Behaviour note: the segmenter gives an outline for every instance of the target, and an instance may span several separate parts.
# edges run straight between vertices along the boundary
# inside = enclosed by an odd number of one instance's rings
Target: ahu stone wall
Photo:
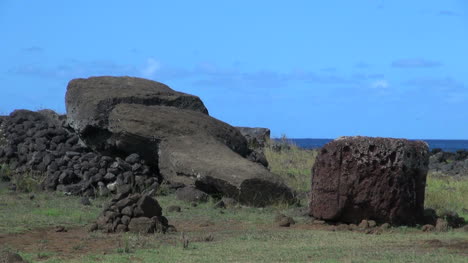
[[[16,110],[9,115],[0,117],[0,164],[6,165],[13,175],[20,176],[29,173],[37,175],[42,179],[42,187],[46,190],[55,190],[71,194],[88,196],[105,195],[122,191],[140,192],[157,188],[159,180],[158,174],[135,153],[125,156],[106,156],[94,152],[81,143],[77,135],[72,132],[65,123],[65,116],[57,114],[50,110],[45,110],[36,112],[25,110]]]

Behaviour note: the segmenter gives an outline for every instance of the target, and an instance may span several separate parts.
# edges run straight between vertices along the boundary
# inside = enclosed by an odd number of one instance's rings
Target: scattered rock
[[[207,235],[202,238],[202,241],[206,242],[210,242],[214,240],[214,236],[211,234],[209,234]]]
[[[68,230],[63,226],[59,226],[55,227],[55,232],[68,232]]]
[[[439,218],[438,220],[437,218],[435,229],[438,232],[447,232],[449,230],[449,226],[447,221],[443,219]]]
[[[181,208],[182,207],[173,205],[168,207],[167,206],[167,211],[170,212],[181,212]]]
[[[88,228],[88,232],[93,232],[98,230],[98,224],[96,223],[91,224]]]
[[[335,231],[346,231],[351,230],[349,226],[350,225],[344,224],[339,224],[335,226]]]
[[[86,206],[90,206],[91,204],[91,203],[88,197],[82,197],[80,201],[82,205]]]
[[[313,220],[312,224],[313,222],[313,224],[322,225],[327,223],[323,220]]]
[[[385,230],[387,230],[391,228],[391,225],[389,223],[385,223],[381,225],[380,228],[380,229]]]
[[[362,220],[360,224],[357,226],[361,229],[367,229],[371,226],[370,225],[368,220]]]
[[[339,138],[325,145],[318,155],[313,168],[310,207],[310,215],[320,219],[350,223],[356,223],[368,218],[372,218],[378,222],[386,222],[394,224],[404,224],[413,225],[421,221],[423,216],[424,192],[429,159],[428,147],[425,142],[400,139],[363,137],[358,136]]]
[[[5,263],[25,263],[28,262],[24,260],[19,254],[7,251],[1,252],[0,250],[0,262]]]
[[[171,233],[177,232],[177,228],[176,230],[175,226],[171,225],[169,225],[166,232]]]
[[[445,219],[447,222],[449,227],[454,228],[458,228],[464,226],[466,223],[464,218],[459,216],[458,213],[451,211],[446,211],[440,215],[440,218]]]
[[[225,202],[224,204],[223,200],[221,200],[217,202],[213,207],[216,209],[225,209],[226,207]]]
[[[433,225],[427,224],[425,225],[423,225],[421,229],[423,232],[430,232],[434,231],[435,227]]]
[[[283,214],[277,214],[275,218],[275,222],[281,227],[288,227],[294,224],[295,224],[295,222],[293,218],[285,215]]]
[[[204,202],[208,201],[208,194],[205,193],[193,187],[188,186],[186,187],[177,189],[176,191],[176,195],[177,199],[182,201],[189,202]]]
[[[203,222],[202,222],[198,225],[201,227],[206,227],[213,226],[214,224],[213,222],[209,221],[205,221]]]
[[[238,203],[235,199],[227,197],[223,197],[221,200],[227,208],[228,207],[234,207],[238,205]]]

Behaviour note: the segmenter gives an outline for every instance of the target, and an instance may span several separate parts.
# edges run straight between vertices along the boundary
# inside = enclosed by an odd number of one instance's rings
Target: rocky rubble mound
[[[120,189],[130,189],[135,192],[157,187],[158,181],[157,173],[140,158],[138,154],[131,154],[123,158],[106,156],[93,152],[81,143],[77,135],[67,129],[64,125],[65,117],[48,110],[36,112],[25,110],[16,110],[8,116],[3,118],[0,127],[4,137],[3,142],[0,146],[0,164],[7,164],[14,174],[23,175],[27,173],[40,174],[44,179],[42,183],[44,189],[51,190],[56,190],[73,194],[81,194],[90,196],[99,195],[106,195],[111,192],[115,193]]]
[[[439,149],[434,149],[430,157],[429,167],[430,171],[437,175],[460,176],[468,176],[468,151],[464,150],[460,150],[456,152],[444,152]]]
[[[415,225],[423,220],[425,186],[429,157],[427,144],[421,141],[411,141],[402,139],[359,137],[343,137],[326,144],[321,150],[312,169],[312,182],[310,204],[310,215],[320,219],[350,223],[357,223],[365,219],[374,220],[380,223]]]
[[[451,228],[455,229],[457,228],[461,228],[467,224],[464,218],[459,216],[457,212],[444,212],[438,215],[434,209],[428,208],[424,210],[424,217],[422,229],[425,232],[429,232],[434,231],[443,232],[447,231]]]
[[[91,226],[90,231],[95,231],[99,230],[106,233],[121,232],[125,232],[129,231],[135,233],[153,233],[157,232],[164,233],[169,230],[171,231],[175,231],[174,227],[169,225],[167,220],[162,214],[162,209],[157,201],[148,195],[137,194],[129,195],[127,193],[117,195],[105,208],[97,220],[96,223]]]

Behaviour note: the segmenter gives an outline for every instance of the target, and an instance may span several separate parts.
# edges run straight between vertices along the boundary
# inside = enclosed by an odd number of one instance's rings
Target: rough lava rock
[[[174,91],[163,84],[148,80],[126,77],[93,77],[95,78],[73,80],[69,83],[66,96],[66,103],[68,122],[76,131],[86,144],[96,151],[124,156],[136,152],[160,172],[165,179],[173,183],[182,183],[186,185],[193,185],[205,192],[235,198],[245,204],[261,206],[282,200],[293,200],[292,191],[276,176],[260,165],[245,159],[250,152],[245,138],[236,128],[209,116],[205,107],[198,97]]]
[[[206,193],[199,190],[190,186],[185,187],[177,189],[176,192],[176,196],[178,200],[184,201],[192,203],[204,202],[208,201],[208,196]]]
[[[265,147],[267,143],[270,139],[270,129],[266,128],[252,127],[236,127],[246,139],[250,147],[257,148],[261,148]]]
[[[270,139],[270,129],[266,128],[236,127],[246,139],[248,146],[251,151],[247,157],[251,161],[259,163],[266,167],[270,166],[269,165],[268,161],[264,153],[264,149],[267,145]]]
[[[148,195],[135,194],[131,195],[125,194],[120,194],[113,198],[110,203],[106,206],[94,225],[91,226],[91,231],[96,231],[98,230],[109,233],[116,232],[121,232],[148,233],[160,232],[165,233],[170,226],[167,219],[162,214],[162,209],[157,201]]]
[[[342,137],[327,144],[322,148],[316,160],[312,170],[312,183],[310,205],[310,215],[320,219],[350,223],[358,223],[364,219],[373,219],[380,223],[404,224],[413,225],[423,220],[425,184],[428,167],[428,145],[424,142],[401,139],[358,137]]]
[[[77,135],[64,126],[65,117],[50,110],[43,110],[36,112],[25,110],[15,110],[9,116],[3,117],[0,126],[0,164],[6,164],[15,176],[23,176],[29,174],[36,176],[37,182],[41,181],[44,189],[49,190],[55,190],[76,195],[94,196],[99,193],[128,191],[139,192],[154,190],[158,185],[158,175],[135,153],[131,154],[124,160],[118,157],[105,156],[94,152],[81,143]]]
[[[468,176],[468,150],[459,150],[455,152],[444,152],[439,149],[432,149],[432,154],[429,159],[429,168],[431,172],[440,176]]]
[[[74,79],[69,82],[67,89],[66,96],[67,118],[72,128],[81,134],[86,132],[86,130],[105,126],[108,120],[108,115],[117,104],[136,104],[149,106],[151,105],[168,106],[200,112],[208,115],[208,111],[201,100],[196,96],[174,91],[165,84],[141,78],[125,77],[92,77],[85,79]]]

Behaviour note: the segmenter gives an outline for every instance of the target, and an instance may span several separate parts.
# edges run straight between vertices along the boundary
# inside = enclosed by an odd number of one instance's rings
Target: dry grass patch
[[[440,213],[451,211],[457,212],[461,216],[468,220],[468,177],[439,176],[429,174],[426,185],[425,206],[434,209]]]
[[[270,172],[277,174],[283,178],[287,184],[295,190],[301,192],[307,192],[310,190],[311,182],[311,169],[315,161],[317,154],[317,150],[304,150],[291,143],[284,137],[279,144],[284,146],[281,150],[277,150],[271,142],[265,149],[264,152],[269,164]]]

